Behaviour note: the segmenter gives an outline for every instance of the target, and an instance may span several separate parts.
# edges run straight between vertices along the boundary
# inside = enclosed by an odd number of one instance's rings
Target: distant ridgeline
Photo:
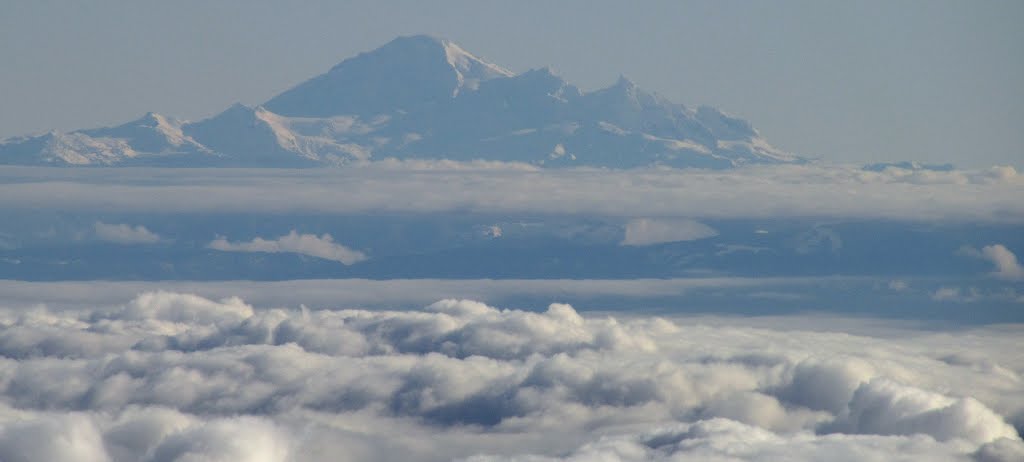
[[[449,41],[426,36],[400,37],[380,48],[346,60],[328,71],[276,96],[257,108],[236,105],[206,120],[187,122],[153,113],[119,126],[0,140],[0,164],[35,165],[301,167],[340,165],[388,158],[409,159],[496,160],[546,166],[586,166],[620,168],[659,165],[678,167],[725,168],[754,163],[797,163],[803,159],[770,146],[745,120],[730,117],[711,107],[691,109],[642,90],[625,78],[604,89],[586,93],[544,68],[517,75],[478,58]]]

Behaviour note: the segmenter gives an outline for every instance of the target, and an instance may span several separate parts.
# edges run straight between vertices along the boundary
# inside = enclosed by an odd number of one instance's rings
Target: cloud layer
[[[231,242],[220,236],[208,244],[209,248],[222,251],[237,252],[296,253],[339,262],[345,265],[351,265],[367,259],[365,254],[334,242],[333,238],[328,233],[318,237],[314,234],[298,234],[294,229],[288,234],[272,240],[268,240],[258,237],[248,242]]]
[[[323,310],[256,308],[237,298],[214,300],[183,293],[149,291],[122,305],[72,310],[0,310],[0,460],[174,460],[496,460],[769,460],[783,456],[796,461],[848,456],[850,460],[1015,460],[1024,450],[1018,431],[1024,424],[1024,359],[1012,353],[1019,342],[1019,328],[955,332],[914,331],[883,337],[829,332],[687,323],[652,317],[583,317],[570,305],[552,304],[543,312],[504,310],[473,301],[446,299],[416,311]]]
[[[0,208],[88,209],[114,211],[211,212],[224,211],[365,213],[370,212],[407,212],[420,213],[462,211],[490,213],[519,212],[551,214],[599,215],[632,218],[840,217],[1024,223],[1024,177],[1010,166],[972,171],[936,171],[889,168],[876,172],[849,166],[777,166],[747,167],[728,171],[672,170],[653,169],[618,171],[579,169],[547,171],[516,164],[436,162],[385,162],[338,170],[192,169],[186,177],[174,169],[98,169],[0,168]]]

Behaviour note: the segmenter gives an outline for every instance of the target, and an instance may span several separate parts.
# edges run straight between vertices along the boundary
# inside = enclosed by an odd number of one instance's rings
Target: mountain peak
[[[395,39],[379,48],[364,54],[392,54],[402,56],[406,56],[410,54],[424,54],[428,55],[442,53],[449,65],[462,72],[479,73],[489,74],[493,77],[508,77],[515,74],[497,65],[484,60],[467,51],[459,45],[445,38],[423,34],[418,35],[402,36]],[[341,66],[344,62],[331,69],[333,70]]]
[[[239,102],[236,102],[227,108],[223,113],[226,114],[230,113],[231,114],[242,114],[252,112],[253,108]]]
[[[326,117],[340,115],[355,115],[368,117],[439,104],[456,96],[462,91],[477,89],[480,82],[490,79],[513,76],[511,72],[477,57],[448,40],[426,35],[417,35],[397,38],[376,49],[345,60],[325,73],[282,93],[265,103],[266,108],[281,115],[307,117]]]
[[[634,81],[624,75],[620,74],[620,75],[613,87],[627,89],[633,89],[638,88]]]
[[[156,112],[147,112],[146,114],[130,123],[139,126],[154,128],[171,127],[179,125],[176,121]]]

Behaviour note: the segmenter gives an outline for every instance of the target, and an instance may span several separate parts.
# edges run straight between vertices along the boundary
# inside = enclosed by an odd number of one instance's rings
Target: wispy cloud
[[[109,224],[98,221],[94,223],[94,231],[97,238],[101,240],[111,242],[123,244],[149,244],[156,243],[161,241],[161,237],[141,225],[132,226],[127,224]]]
[[[903,280],[895,279],[891,280],[887,283],[887,287],[891,290],[896,291],[903,291],[909,289],[909,284]]]
[[[235,252],[296,253],[339,262],[345,265],[351,265],[368,259],[365,254],[334,242],[333,238],[328,233],[318,236],[314,234],[300,234],[293,230],[289,234],[270,240],[257,237],[247,242],[230,242],[223,237],[219,237],[208,244],[208,248],[224,251]]]
[[[970,287],[964,288],[953,286],[942,286],[931,292],[931,300],[938,302],[951,302],[962,303],[995,302],[1024,303],[1024,294],[1019,294],[1015,288],[1011,287],[1006,287],[995,290],[983,290],[976,287]]]

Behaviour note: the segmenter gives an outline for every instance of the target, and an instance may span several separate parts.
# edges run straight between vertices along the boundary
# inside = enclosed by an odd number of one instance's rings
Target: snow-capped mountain
[[[258,107],[235,105],[208,119],[189,123],[152,113],[121,126],[7,139],[0,142],[0,163],[46,165],[118,165],[308,167],[395,158],[516,161],[546,166],[592,166],[620,168],[654,165],[681,167],[726,168],[744,164],[802,162],[800,158],[770,146],[749,123],[709,107],[689,108],[642,89],[624,77],[608,88],[586,93],[545,68],[516,74],[473,55],[450,41],[426,36],[400,37],[380,48],[346,60],[324,73],[281,93]]]

